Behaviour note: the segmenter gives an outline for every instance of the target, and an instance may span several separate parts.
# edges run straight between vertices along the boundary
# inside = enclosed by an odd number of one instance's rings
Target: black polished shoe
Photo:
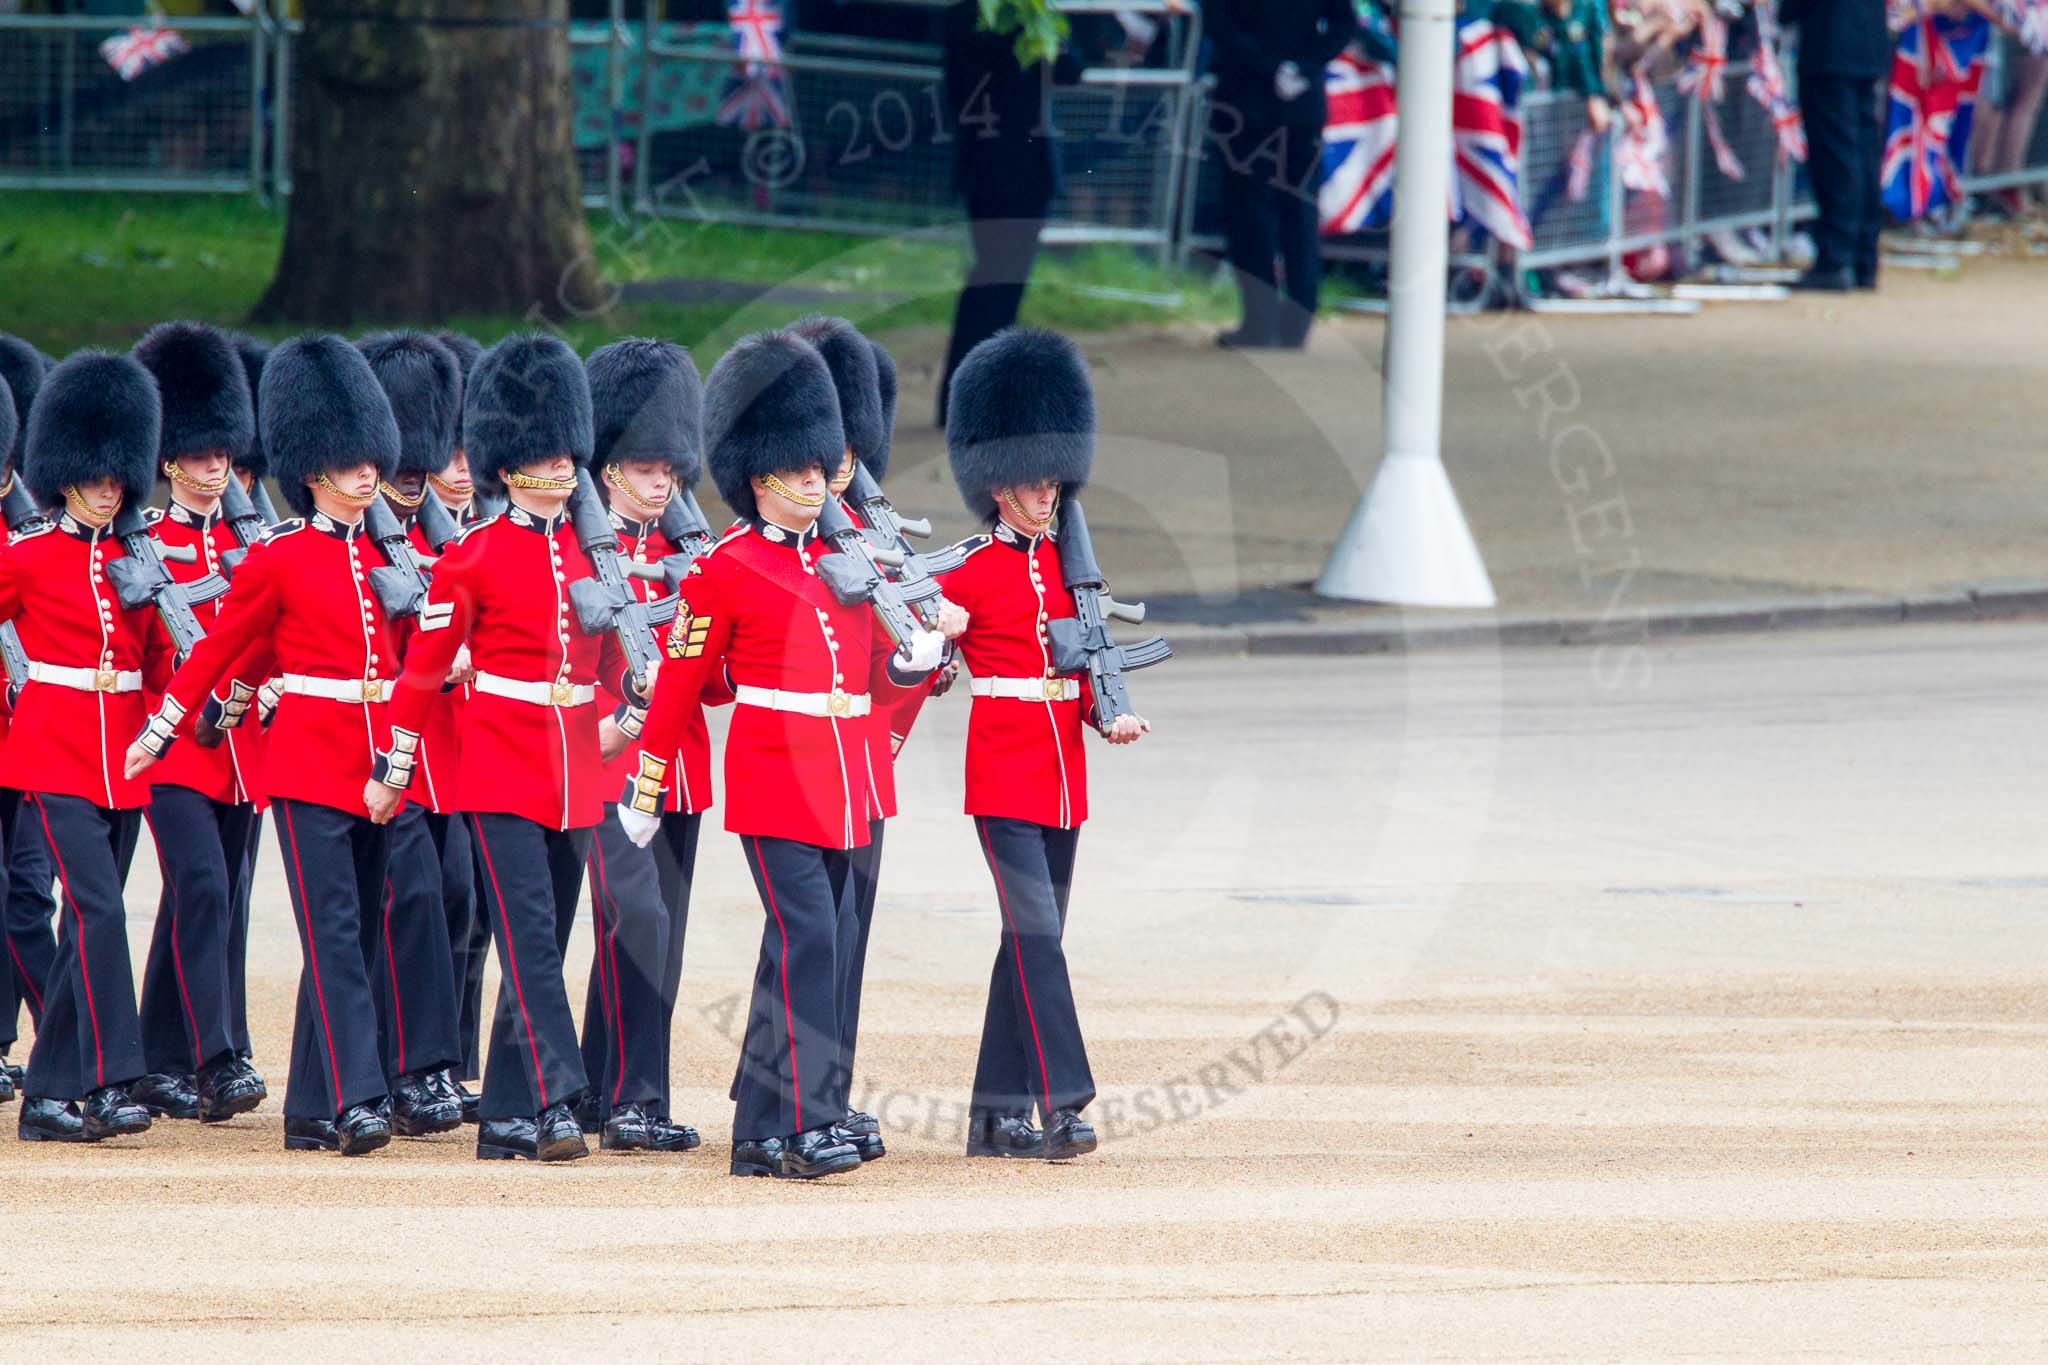
[[[246,1056],[239,1056],[234,1060],[238,1070],[245,1081],[253,1086],[257,1095],[259,1104],[268,1097],[267,1083],[262,1075]]]
[[[444,1070],[439,1075],[441,1084],[445,1092],[457,1101],[461,1109],[462,1121],[467,1124],[479,1123],[480,1096],[470,1091],[464,1083],[455,1077],[452,1070]]]
[[[266,1093],[260,1078],[255,1076],[238,1057],[228,1056],[203,1066],[195,1078],[194,1086],[199,1119],[206,1123],[218,1123],[255,1109],[262,1103]]]
[[[586,1092],[573,1106],[574,1115],[582,1133],[588,1135],[594,1135],[602,1132],[604,1125],[601,1106],[597,1095],[593,1092]]]
[[[0,1103],[12,1101],[17,1097],[17,1088],[12,1077],[3,1066],[0,1066]]]
[[[284,1146],[287,1151],[316,1151],[339,1152],[340,1140],[334,1121],[329,1119],[287,1117],[284,1126]]]
[[[146,1106],[133,1098],[123,1086],[113,1085],[99,1088],[86,1095],[79,1106],[87,1141],[97,1141],[110,1137],[138,1134],[151,1127],[151,1114]]]
[[[811,1179],[855,1169],[861,1164],[859,1153],[852,1147],[834,1137],[828,1127],[809,1131],[790,1138],[773,1138],[735,1142],[730,1171],[735,1175],[803,1179]]]
[[[658,1152],[687,1152],[701,1146],[701,1137],[697,1130],[688,1125],[676,1123],[666,1118],[650,1116],[649,1123],[650,1140],[649,1149]]]
[[[38,1142],[84,1142],[90,1140],[86,1137],[82,1118],[75,1104],[67,1101],[24,1096],[18,1118],[18,1135],[21,1141]]]
[[[1043,1134],[1045,1160],[1063,1160],[1093,1152],[1097,1145],[1096,1135],[1091,1125],[1075,1110],[1062,1108],[1054,1113]]]
[[[854,1111],[829,1127],[834,1138],[855,1148],[863,1163],[880,1159],[887,1154],[877,1121],[872,1115],[859,1111]]]
[[[600,1141],[601,1149],[613,1151],[637,1151],[650,1150],[652,1146],[651,1122],[641,1104],[627,1103],[614,1109],[605,1123]]]
[[[536,1159],[536,1133],[534,1120],[525,1118],[480,1120],[476,1156],[480,1160]]]
[[[392,1135],[392,1126],[386,1100],[352,1106],[337,1116],[334,1126],[338,1141],[337,1150],[344,1156],[363,1156],[388,1145]]]
[[[430,1081],[428,1073],[415,1072],[402,1075],[394,1082],[390,1098],[390,1120],[393,1131],[399,1136],[416,1137],[452,1131],[462,1125],[460,1100],[442,1094]]]
[[[4,1073],[11,1082],[15,1091],[20,1094],[26,1095],[25,1074],[25,1066],[8,1062],[0,1061],[0,1073]]]
[[[179,1119],[196,1119],[200,1116],[198,1096],[191,1077],[153,1072],[130,1084],[126,1089],[129,1097],[146,1108],[151,1116]]]
[[[1825,267],[1817,265],[1808,270],[1794,281],[1791,288],[1802,291],[1847,292],[1854,287],[1853,273],[1848,266]]]
[[[1017,1115],[983,1113],[976,1116],[971,1126],[966,1150],[969,1157],[1009,1157],[1034,1159],[1043,1157],[1045,1148],[1044,1135],[1025,1118]]]
[[[543,1162],[564,1161],[587,1157],[589,1153],[583,1130],[571,1105],[564,1103],[550,1106],[535,1119],[535,1150],[537,1158]]]

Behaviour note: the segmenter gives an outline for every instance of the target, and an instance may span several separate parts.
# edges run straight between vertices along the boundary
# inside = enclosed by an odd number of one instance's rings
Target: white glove
[[[937,632],[926,630],[919,630],[897,656],[901,670],[907,673],[928,673],[937,668],[943,657],[945,642],[944,637]]]
[[[637,847],[645,849],[650,844],[660,824],[660,816],[643,813],[626,804],[621,804],[617,809],[618,818],[622,829],[631,842]]]
[[[1281,100],[1290,102],[1298,98],[1309,90],[1311,84],[1294,61],[1282,61],[1276,70],[1274,83],[1276,93]]]

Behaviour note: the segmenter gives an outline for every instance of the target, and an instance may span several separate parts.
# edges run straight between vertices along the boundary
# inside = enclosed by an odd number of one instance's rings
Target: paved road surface
[[[278,1104],[215,1131],[182,1124],[90,1151],[0,1144],[0,1325],[18,1352],[502,1359],[507,1350],[655,1358],[993,1355],[1086,1359],[2029,1356],[2048,1330],[2048,1107],[2043,1100],[2048,853],[2041,840],[2048,628],[1974,626],[1692,642],[1633,655],[1522,650],[1363,660],[1175,663],[1135,685],[1159,733],[1129,753],[1091,746],[1097,784],[1069,941],[1099,1077],[1105,1150],[1071,1167],[970,1163],[956,1154],[995,913],[957,802],[961,707],[942,706],[903,759],[909,812],[894,832],[869,978],[862,1094],[889,1122],[886,1162],[812,1187],[724,1176],[729,1031],[760,919],[731,839],[707,836],[679,1021],[680,1108],[709,1138],[691,1157],[596,1158],[567,1169],[476,1164],[462,1138],[406,1142],[360,1163],[280,1151]],[[297,952],[273,861],[259,899],[253,968],[260,1055],[279,1094]],[[138,952],[154,892],[145,851],[131,893]]]

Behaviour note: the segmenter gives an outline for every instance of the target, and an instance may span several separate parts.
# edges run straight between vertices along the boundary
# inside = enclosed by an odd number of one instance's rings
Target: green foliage
[[[997,35],[1014,34],[1016,56],[1021,66],[1027,69],[1041,62],[1050,64],[1058,56],[1068,35],[1069,25],[1066,17],[1054,8],[1051,0],[978,0],[981,28]]]

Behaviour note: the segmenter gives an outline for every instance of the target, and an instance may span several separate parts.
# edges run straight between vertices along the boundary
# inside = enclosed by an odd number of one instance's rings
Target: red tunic
[[[869,791],[867,817],[871,820],[893,818],[897,812],[892,739],[895,712],[900,703],[885,705],[878,699],[866,722],[864,763]],[[865,530],[866,523],[853,506],[847,504],[843,509],[849,521]]]
[[[145,689],[161,688],[171,672],[172,650],[152,608],[123,610],[103,568],[125,555],[119,541],[104,531],[94,532],[65,514],[49,529],[16,539],[0,553],[0,620],[13,620],[29,661],[52,666],[142,673]],[[28,681],[14,710],[12,733],[0,762],[0,785],[20,791],[75,796],[107,809],[134,809],[148,803],[148,785],[123,777],[124,754],[148,716],[144,691],[83,690],[54,683]]]
[[[445,704],[432,707],[425,718],[416,760],[416,769],[407,799],[438,815],[454,814],[459,810],[454,801],[459,764],[458,732],[460,711],[469,694],[468,686],[448,690],[443,697]],[[408,524],[408,537],[418,553],[432,561],[435,556],[416,520]],[[408,649],[417,632],[411,632],[405,645]]]
[[[679,750],[671,761],[664,811],[675,813],[707,812],[714,803],[708,731],[701,704],[686,709]],[[626,557],[636,563],[653,563],[676,551],[674,544],[660,532],[657,522],[634,522],[613,511],[610,516]],[[605,768],[607,800],[614,800],[637,770],[637,756],[629,750],[610,761]],[[634,577],[635,592],[645,602],[662,596],[665,588],[659,583]],[[702,700],[715,705],[731,700],[722,679],[713,679]],[[654,629],[657,645],[669,635],[668,626]],[[615,686],[609,690],[614,704],[624,699]]]
[[[816,697],[838,692],[851,696],[872,693],[874,704],[888,706],[905,690],[887,673],[891,647],[868,608],[842,606],[818,579],[813,565],[827,551],[813,534],[802,537],[762,522],[737,527],[694,566],[681,591],[689,615],[679,612],[638,748],[662,759],[673,752],[700,696],[721,671],[735,689],[757,687]],[[725,748],[726,828],[736,834],[781,838],[846,850],[869,842],[868,719],[834,714],[810,715],[756,704],[739,697]]]
[[[418,631],[409,648],[393,706],[392,724],[419,734],[435,708],[446,704],[441,687],[464,641],[476,670],[515,683],[567,688],[591,687],[623,675],[624,665],[614,637],[585,634],[569,604],[569,585],[593,574],[566,516],[542,519],[515,508],[465,530],[435,564],[429,601],[452,609],[441,626]],[[510,813],[557,830],[595,826],[616,792],[608,790],[598,744],[598,702],[556,704],[498,696],[473,683],[459,714],[454,808],[467,812]]]
[[[972,701],[966,750],[965,809],[969,815],[1016,819],[1062,828],[1077,828],[1086,818],[1086,776],[1082,737],[1084,718],[1091,704],[1084,676],[1078,699],[1055,701],[976,696]],[[1045,634],[1046,621],[1075,616],[1072,595],[1064,586],[1057,551],[1050,534],[1026,539],[1001,526],[994,535],[974,538],[966,564],[942,578],[945,595],[970,613],[969,627],[956,643],[966,667],[975,678],[1039,679],[1053,677]]]
[[[381,684],[387,694],[399,660],[399,637],[368,585],[367,572],[383,563],[381,553],[359,530],[316,513],[312,519],[281,522],[242,561],[218,618],[173,680],[168,693],[189,712],[181,728],[187,733],[208,691],[227,675],[250,681],[278,674]],[[389,746],[386,700],[339,700],[287,691],[280,699],[266,738],[262,790],[267,797],[301,800],[360,815],[368,814],[361,798],[375,752]],[[254,707],[243,724],[256,723]]]
[[[146,775],[150,786],[182,786],[220,803],[234,804],[260,800],[263,728],[252,721],[227,732],[226,742],[210,750],[195,743],[176,743]],[[196,557],[189,563],[166,559],[166,567],[174,581],[189,582],[219,571],[222,553],[236,549],[240,543],[217,512],[204,518],[174,500],[167,509],[151,509],[145,514],[157,539],[166,547],[190,548]],[[202,627],[211,631],[226,602],[223,598],[193,608]],[[160,699],[161,692],[151,694],[149,704],[153,710]]]

